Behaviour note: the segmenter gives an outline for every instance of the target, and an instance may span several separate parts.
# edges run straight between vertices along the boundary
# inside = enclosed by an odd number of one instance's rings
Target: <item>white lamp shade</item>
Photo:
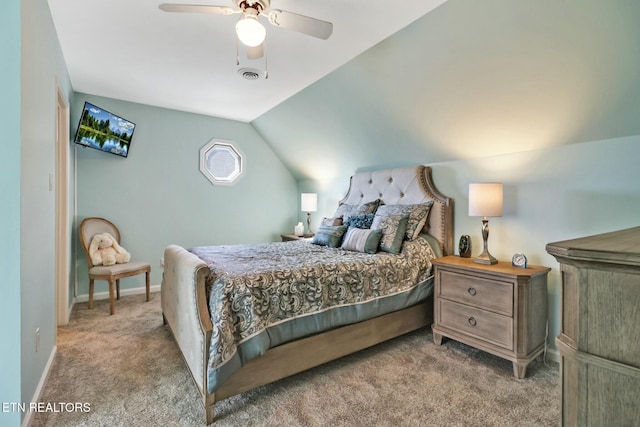
[[[498,217],[502,216],[503,210],[503,183],[469,183],[469,216],[494,217]]]
[[[265,40],[266,34],[266,30],[262,24],[258,21],[257,16],[247,14],[236,23],[236,32],[239,39],[244,45],[251,47],[259,46]]]
[[[317,211],[317,193],[301,193],[301,210],[304,212],[313,212]]]

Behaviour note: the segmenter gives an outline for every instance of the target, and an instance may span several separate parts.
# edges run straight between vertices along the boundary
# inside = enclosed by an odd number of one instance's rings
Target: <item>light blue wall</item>
[[[640,58],[636,43],[640,38],[640,2],[632,0],[540,0],[485,0],[481,1],[449,0],[431,12],[252,122],[298,179],[330,179],[341,173],[372,165],[388,163],[437,162],[481,157],[640,134]]]
[[[123,245],[135,258],[150,261],[152,265],[152,284],[161,284],[160,260],[166,246],[173,243],[186,247],[199,245],[252,243],[279,240],[279,234],[292,230],[297,213],[296,180],[250,124],[154,107],[77,93],[72,108],[72,123],[75,128],[85,100],[136,123],[136,126],[128,158],[123,158],[89,148],[77,147],[77,174],[78,222],[89,216],[102,216],[110,219],[118,226],[123,237]],[[246,171],[232,186],[212,185],[199,170],[199,149],[213,138],[233,141],[245,157]],[[79,248],[77,256],[78,266],[79,296],[89,293],[85,254]],[[144,286],[143,277],[122,280],[123,288]],[[96,292],[106,291],[106,282],[97,282]]]
[[[55,192],[49,189],[50,175],[55,177],[56,160],[56,101],[58,86],[68,99],[72,96],[71,85],[47,3],[41,0],[22,0],[21,5],[22,38],[21,125],[21,225],[20,229],[21,301],[20,317],[21,329],[21,396],[23,403],[31,401],[54,348],[57,334],[56,321],[55,257]],[[40,328],[40,349],[36,351],[35,330]]]
[[[0,197],[2,201],[0,205],[0,233],[2,237],[0,245],[0,268],[3,278],[0,288],[0,322],[2,334],[0,352],[0,402],[21,402],[20,369],[20,190],[20,116],[20,88],[21,84],[20,71],[20,0],[6,0],[0,3],[0,56],[3,60],[0,64],[0,82],[2,82],[2,95],[0,99],[0,131],[2,135],[0,146]],[[0,425],[11,427],[20,425],[20,414],[16,412],[0,412]]]
[[[597,0],[539,1],[488,0],[480,2],[449,0],[437,9],[258,118],[252,123],[299,180],[299,191],[319,191],[319,209],[315,217],[330,216],[347,189],[349,175],[356,171],[420,163],[433,164],[436,186],[455,199],[455,239],[470,233],[477,254],[480,246],[480,220],[467,215],[468,182],[497,180],[505,183],[505,216],[491,220],[490,252],[507,261],[516,250],[526,252],[531,262],[554,267],[549,279],[551,345],[559,330],[559,275],[557,262],[544,251],[549,242],[638,225],[640,202],[640,169],[635,165],[640,157],[640,59],[637,46],[640,35],[640,1],[622,0],[603,2]]]

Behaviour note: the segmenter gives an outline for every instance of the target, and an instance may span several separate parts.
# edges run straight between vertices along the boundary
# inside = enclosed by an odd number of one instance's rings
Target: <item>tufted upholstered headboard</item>
[[[434,204],[429,214],[428,220],[421,232],[430,234],[438,240],[444,255],[453,255],[453,199],[447,197],[440,193],[434,185],[431,178],[431,168],[423,165],[409,167],[386,169],[377,171],[356,173],[351,178],[349,190],[340,203],[344,203],[356,205],[380,199],[387,205],[404,204],[416,204],[423,203],[428,200],[433,200]]]

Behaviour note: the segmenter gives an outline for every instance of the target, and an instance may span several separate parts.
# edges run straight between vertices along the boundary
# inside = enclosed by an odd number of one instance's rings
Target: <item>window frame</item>
[[[223,140],[216,138],[212,139],[200,149],[200,171],[213,185],[234,185],[237,180],[243,176],[246,168],[246,161],[245,157],[232,141]],[[225,176],[221,176],[211,169],[211,165],[208,161],[210,153],[217,149],[227,151],[235,159],[235,167],[232,173]]]

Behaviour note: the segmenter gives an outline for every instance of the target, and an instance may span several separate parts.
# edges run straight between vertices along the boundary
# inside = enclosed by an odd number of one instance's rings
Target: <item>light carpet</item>
[[[559,424],[560,394],[557,364],[536,361],[530,364],[525,379],[519,380],[513,377],[512,363],[451,340],[445,340],[442,346],[434,345],[429,327],[414,332],[322,366],[216,403],[216,426],[555,426]],[[151,301],[146,303],[143,295],[127,296],[116,302],[116,315],[108,316],[108,301],[96,301],[92,310],[87,310],[87,304],[75,304],[70,323],[58,330],[58,350],[40,401],[44,403],[82,403],[87,411],[40,412],[34,415],[31,426],[204,426],[203,408],[197,390],[168,328],[162,322],[159,293],[153,293]]]

